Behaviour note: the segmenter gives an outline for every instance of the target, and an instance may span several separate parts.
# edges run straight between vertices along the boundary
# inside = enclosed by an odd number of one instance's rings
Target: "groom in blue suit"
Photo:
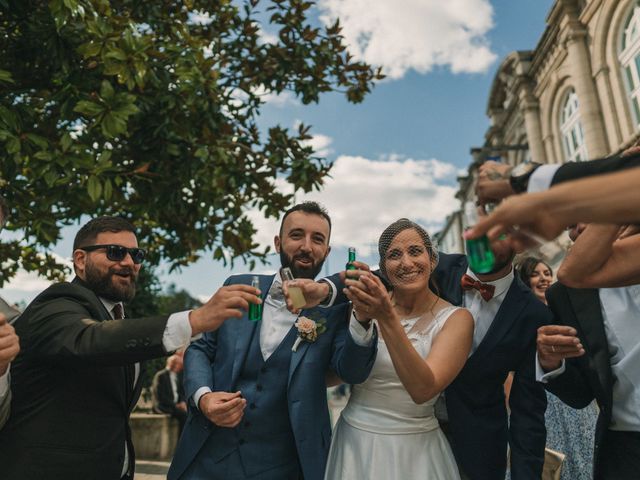
[[[348,318],[348,304],[329,308],[318,307],[302,311],[300,317],[287,310],[282,291],[282,279],[277,275],[260,275],[260,288],[264,302],[261,321],[251,322],[247,317],[227,322],[217,331],[192,344],[185,354],[185,393],[190,402],[189,417],[168,474],[168,480],[186,479],[229,480],[239,479],[282,480],[294,479],[323,480],[331,434],[325,380],[326,370],[332,370],[347,383],[361,383],[367,378],[375,359],[377,340],[375,328]],[[280,253],[282,266],[291,268],[296,278],[315,278],[329,252],[330,219],[325,210],[314,202],[306,202],[293,207],[285,213],[278,236],[274,239],[276,251]],[[297,342],[298,330],[293,323],[303,316],[317,323],[317,339]],[[250,283],[251,275],[231,276],[224,284]],[[334,298],[327,298],[325,303],[330,304]]]

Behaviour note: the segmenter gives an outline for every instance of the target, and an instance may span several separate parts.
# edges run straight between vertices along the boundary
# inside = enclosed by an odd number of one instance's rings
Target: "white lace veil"
[[[387,272],[387,261],[396,255],[400,255],[404,254],[417,256],[426,254],[429,258],[430,270],[429,274],[434,270],[438,262],[438,251],[437,247],[425,229],[416,223],[406,218],[401,218],[388,226],[382,233],[378,242],[378,252],[380,256],[380,260],[379,264],[381,276],[388,285],[392,287],[402,282],[402,277]],[[407,243],[397,237],[405,231],[411,231],[417,233],[420,242],[416,244],[412,241]],[[420,262],[417,262],[416,268],[421,269]],[[424,269],[428,266],[424,262]]]

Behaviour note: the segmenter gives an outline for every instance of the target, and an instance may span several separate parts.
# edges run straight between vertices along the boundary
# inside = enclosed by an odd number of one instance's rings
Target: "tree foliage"
[[[304,104],[317,102],[323,92],[341,90],[350,102],[360,102],[382,75],[367,64],[353,60],[345,48],[338,24],[317,28],[309,17],[315,2],[300,0],[182,0],[141,1],[137,0],[0,0],[0,190],[13,208],[8,228],[25,232],[19,243],[0,243],[0,255],[17,261],[3,266],[0,285],[21,266],[54,277],[61,272],[53,257],[37,254],[59,240],[61,226],[77,221],[84,215],[121,214],[137,224],[142,242],[152,251],[152,260],[169,259],[173,267],[189,264],[204,250],[221,260],[263,258],[265,254],[252,240],[255,230],[245,211],[250,208],[260,209],[266,216],[277,217],[292,199],[277,188],[276,178],[305,191],[320,187],[331,166],[304,142],[311,138],[309,127],[258,129],[257,120],[266,94],[292,91]],[[273,39],[262,34],[265,27],[277,33]]]

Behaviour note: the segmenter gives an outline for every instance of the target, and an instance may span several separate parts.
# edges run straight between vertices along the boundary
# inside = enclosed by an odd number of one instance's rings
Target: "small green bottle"
[[[249,310],[248,312],[249,320],[254,322],[260,320],[262,311],[262,305],[260,304],[249,303]],[[260,284],[258,275],[254,275],[251,282],[251,286],[255,288],[259,288]]]
[[[486,234],[481,237],[476,239],[466,239],[466,250],[470,269],[476,273],[483,274],[491,272],[494,267],[495,261],[495,257],[490,247],[490,243]]]
[[[474,272],[479,274],[483,274],[491,272],[495,264],[495,255],[491,249],[489,240],[486,234],[481,237],[476,239],[466,239],[465,244],[467,257],[470,269]],[[475,225],[478,221],[478,216],[475,205],[471,203],[467,203],[465,207],[465,214],[467,222],[467,227]]]
[[[348,270],[355,270],[356,268],[353,264],[353,263],[356,259],[356,251],[355,247],[349,247],[348,250],[348,261],[346,264],[345,269]]]

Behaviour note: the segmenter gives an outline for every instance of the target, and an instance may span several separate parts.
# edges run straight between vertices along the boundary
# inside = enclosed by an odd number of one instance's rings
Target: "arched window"
[[[580,121],[579,112],[578,97],[572,88],[566,96],[560,115],[560,126],[563,145],[565,153],[565,161],[579,161],[588,159],[582,126]]]
[[[626,85],[633,117],[636,127],[640,126],[640,2],[637,2],[629,15],[622,32],[621,46],[619,55],[619,59],[623,68]]]

